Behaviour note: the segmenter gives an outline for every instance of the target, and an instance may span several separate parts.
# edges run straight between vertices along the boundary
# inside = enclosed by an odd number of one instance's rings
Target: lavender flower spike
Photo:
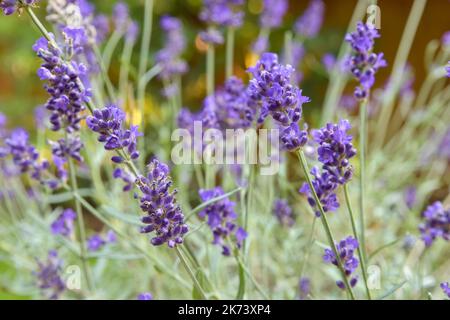
[[[104,143],[104,148],[107,150],[116,150],[125,149],[131,159],[137,159],[139,156],[139,152],[137,149],[137,137],[141,136],[142,134],[138,132],[138,126],[131,126],[130,129],[124,129],[123,124],[125,120],[125,113],[118,107],[113,104],[102,109],[95,109],[92,116],[87,117],[86,122],[88,127],[93,131],[99,133],[98,141]],[[111,158],[113,162],[120,163],[126,160],[119,156],[115,156]]]
[[[76,213],[71,209],[69,208],[64,210],[52,224],[51,226],[51,230],[54,235],[59,234],[67,237],[71,235],[73,231],[74,225],[74,221],[76,218]]]
[[[42,293],[50,299],[58,299],[63,292],[66,288],[65,284],[61,277],[62,267],[62,261],[59,259],[56,250],[51,250],[48,255],[47,260],[45,263],[38,261],[38,270],[33,273],[36,278],[38,287],[41,289]]]
[[[231,253],[231,249],[228,243],[235,243],[237,248],[241,247],[242,243],[247,236],[245,230],[237,226],[234,221],[237,219],[237,215],[234,210],[235,203],[226,198],[209,205],[198,214],[201,219],[207,219],[208,224],[214,236],[213,243],[222,247],[222,254],[228,257]],[[199,189],[199,194],[202,201],[206,202],[212,199],[223,195],[224,191],[221,187],[217,187],[209,190]]]
[[[17,11],[20,13],[25,7],[29,6],[31,7],[36,5],[40,0],[0,0],[0,8],[3,12],[6,15],[10,15],[16,12]]]
[[[312,135],[314,140],[319,146],[317,150],[318,154],[318,159],[323,165],[323,170],[327,171],[331,176],[333,182],[343,185],[350,180],[353,174],[353,169],[350,164],[349,160],[356,155],[356,150],[352,144],[352,136],[347,134],[347,132],[351,127],[351,126],[348,120],[340,120],[338,124],[328,124],[323,128],[319,130],[313,130]]]
[[[262,124],[267,116],[270,115],[282,129],[281,136],[281,140],[286,148],[290,151],[294,151],[306,144],[307,140],[307,135],[306,131],[300,131],[297,122],[301,119],[302,113],[302,105],[310,100],[307,96],[302,96],[301,91],[298,87],[291,85],[291,77],[295,70],[289,65],[283,65],[278,62],[278,56],[273,53],[263,53],[260,60],[252,67],[247,70],[254,76],[250,82],[247,91],[250,105],[255,105],[260,107],[260,112],[258,120],[258,124]]]
[[[375,39],[380,37],[378,31],[371,25],[360,22],[358,22],[356,31],[346,35],[345,39],[351,46],[353,50],[348,62],[347,62],[353,75],[359,81],[360,86],[356,88],[354,94],[356,98],[362,100],[366,98],[368,94],[368,92],[374,84],[375,80],[375,74],[379,68],[384,67],[387,65],[382,53],[379,54],[373,53],[374,41]]]
[[[288,7],[288,0],[264,0],[263,5],[263,11],[260,17],[260,23],[261,27],[266,28],[276,28],[280,26],[282,22],[284,16],[287,11]]]
[[[343,267],[345,273],[347,277],[351,277],[349,283],[352,288],[357,284],[358,276],[351,276],[357,268],[359,264],[358,259],[354,255],[354,253],[357,249],[359,245],[357,240],[350,236],[335,244],[340,257]],[[325,263],[331,263],[336,266],[338,266],[338,261],[335,254],[333,250],[328,248],[324,250],[326,251],[323,257]],[[343,281],[339,280],[336,283],[339,288],[345,290],[345,285]]]
[[[292,227],[295,222],[295,219],[292,213],[292,209],[289,205],[286,199],[276,199],[274,202],[273,208],[273,212],[276,217],[281,225],[283,226]]]
[[[240,10],[240,6],[244,5],[244,0],[203,0],[204,4],[203,8],[199,16],[201,20],[209,24],[228,27],[226,26],[238,27],[242,25],[244,13]]]
[[[143,194],[140,198],[140,207],[147,214],[140,220],[147,225],[141,228],[141,233],[148,233],[155,232],[155,236],[151,239],[151,243],[156,246],[166,243],[171,248],[183,243],[183,237],[188,231],[188,227],[184,222],[184,216],[175,198],[176,190],[172,191],[169,190],[172,184],[169,174],[169,169],[167,165],[155,159],[148,165],[148,173],[147,177],[141,176],[136,179],[136,184],[140,189]]]
[[[324,9],[324,4],[322,0],[311,0],[309,5],[301,17],[296,21],[295,26],[295,31],[299,36],[307,38],[311,38],[315,37],[318,33],[321,27],[323,21]]]
[[[440,285],[440,286],[442,289],[444,293],[445,294],[446,294],[449,299],[450,297],[450,287],[449,282],[442,282]]]
[[[420,224],[419,229],[422,235],[422,239],[427,247],[431,246],[435,239],[439,237],[447,241],[450,241],[450,209],[445,209],[440,201],[437,201],[427,207],[423,214],[424,222]]]

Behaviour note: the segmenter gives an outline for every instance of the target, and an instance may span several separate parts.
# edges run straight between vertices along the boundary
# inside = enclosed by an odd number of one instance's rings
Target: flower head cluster
[[[71,235],[73,231],[74,227],[74,222],[77,216],[75,212],[72,209],[68,208],[69,209],[65,209],[51,225],[51,232],[56,235],[59,234],[67,237]]]
[[[165,80],[170,80],[176,75],[184,74],[188,68],[186,62],[180,58],[181,55],[185,48],[185,38],[182,31],[182,24],[180,20],[174,17],[168,16],[163,16],[160,21],[160,25],[165,34],[165,41],[163,49],[157,52],[155,60],[163,68],[159,76]]]
[[[33,6],[37,4],[40,0],[0,0],[0,8],[3,12],[6,15],[10,15],[18,11],[20,12],[24,8],[28,6]]]
[[[440,286],[442,289],[444,293],[445,294],[446,294],[449,299],[450,297],[450,287],[449,282],[442,282],[440,285]]]
[[[50,299],[58,299],[61,294],[63,293],[66,288],[65,284],[61,277],[62,267],[62,261],[58,258],[58,254],[54,249],[48,253],[48,256],[46,262],[37,261],[38,265],[38,270],[33,273],[36,278],[37,282],[37,286],[41,289],[42,293]]]
[[[293,216],[292,209],[289,205],[286,199],[277,199],[274,201],[273,208],[273,213],[278,220],[281,225],[289,227],[293,226],[295,222],[295,217]]]
[[[140,220],[147,225],[141,228],[141,233],[146,233],[155,232],[156,235],[151,239],[151,243],[156,246],[166,243],[171,249],[178,244],[183,243],[183,237],[188,231],[188,227],[184,222],[184,216],[180,208],[175,199],[176,191],[170,191],[172,182],[169,176],[169,169],[167,165],[155,159],[148,165],[148,173],[147,177],[141,176],[136,179],[136,183],[143,194],[140,198],[140,207],[147,214]]]
[[[263,53],[260,59],[255,66],[249,69],[253,77],[249,84],[247,91],[250,101],[250,105],[254,104],[261,107],[258,123],[261,125],[269,114],[282,128],[281,139],[285,147],[290,151],[296,150],[307,142],[307,136],[306,131],[300,131],[297,123],[300,119],[302,114],[302,107],[303,103],[309,102],[309,98],[301,95],[301,90],[291,84],[291,79],[294,69],[289,65],[283,65],[278,62],[278,56],[273,53]]]
[[[82,162],[84,160],[80,154],[83,144],[81,141],[79,136],[71,135],[66,138],[62,138],[57,141],[48,141],[52,149],[52,154],[57,157],[66,159],[70,157],[78,161]]]
[[[97,234],[97,233],[93,235],[87,239],[87,247],[89,251],[97,251],[102,248],[102,247],[108,243],[114,243],[117,241],[117,237],[113,230],[109,230],[105,237],[100,234]]]
[[[88,116],[86,122],[88,127],[93,131],[99,133],[98,141],[104,143],[104,148],[107,150],[118,150],[125,149],[131,159],[137,159],[139,156],[139,152],[137,149],[137,138],[142,134],[138,132],[138,126],[131,126],[130,129],[124,129],[123,124],[125,120],[125,113],[118,107],[114,105],[110,105],[104,108],[94,110],[93,115],[92,116]],[[113,162],[120,163],[126,160],[121,156],[115,156],[111,158]]]
[[[151,293],[147,292],[142,292],[144,293],[140,293],[137,297],[137,300],[153,300],[153,297]]]
[[[39,153],[34,146],[29,143],[29,135],[23,128],[19,128],[12,131],[10,136],[5,139],[6,149],[6,153],[11,155],[14,164],[19,168],[21,173],[29,172],[31,176],[34,179],[42,182],[42,173],[49,168],[49,164],[47,160],[41,161],[39,159]]]
[[[311,281],[310,279],[306,277],[302,277],[299,282],[299,299],[302,300],[306,300],[310,294],[311,292]]]
[[[333,176],[329,172],[325,171],[321,172],[318,167],[313,167],[311,170],[311,174],[313,178],[312,183],[315,191],[325,212],[335,211],[339,207],[339,203],[335,191],[338,186],[336,182],[334,182]],[[303,194],[307,195],[309,203],[314,210],[317,217],[320,217],[320,211],[312,194],[309,185],[305,182],[299,190]]]
[[[218,125],[222,130],[229,129],[248,128],[252,125],[255,115],[255,109],[248,104],[248,100],[246,92],[246,88],[241,79],[233,76],[226,81],[224,87],[216,91],[213,98],[205,100],[205,104],[210,104],[210,106],[204,108],[206,113],[209,110],[214,111],[217,119]]]
[[[350,180],[353,174],[353,169],[350,164],[349,160],[356,155],[356,150],[353,146],[352,141],[352,136],[346,133],[351,127],[351,126],[348,120],[340,120],[338,124],[329,123],[323,128],[319,130],[313,130],[312,135],[315,142],[319,145],[317,150],[318,154],[318,159],[323,165],[323,170],[327,171],[331,176],[332,181],[341,185]]]
[[[357,99],[365,99],[367,96],[369,91],[374,84],[375,80],[375,74],[379,68],[384,67],[387,65],[382,53],[377,54],[373,53],[374,41],[375,39],[380,37],[378,31],[372,25],[358,22],[356,31],[346,35],[345,39],[351,46],[353,50],[348,62],[351,72],[359,82],[360,86],[356,88],[354,94]]]
[[[63,49],[56,46],[52,40],[51,42],[44,38],[40,38],[32,48],[44,62],[38,70],[38,75],[41,80],[47,81],[45,88],[51,97],[46,103],[46,108],[51,111],[50,121],[52,130],[57,131],[63,128],[68,132],[78,131],[82,117],[81,113],[85,109],[84,103],[88,101],[91,94],[90,89],[85,88],[80,79],[85,76],[87,70],[84,64],[73,61],[69,62],[72,56],[81,52],[84,43],[86,39],[83,29],[64,28],[63,33],[65,40]]]
[[[203,0],[204,6],[200,14],[200,19],[205,22],[211,25],[223,26],[227,27],[230,26],[234,27],[238,27],[242,25],[244,13],[240,10],[240,6],[244,5],[244,0]]]
[[[358,278],[357,276],[352,276],[352,274],[357,268],[359,264],[359,260],[355,256],[354,254],[358,247],[359,246],[358,241],[351,236],[350,236],[336,243],[336,248],[339,254],[340,259],[346,276],[351,278],[350,279],[349,283],[352,288],[356,285]],[[336,266],[338,266],[338,261],[334,252],[331,248],[326,248],[323,258],[326,263],[331,263]],[[339,288],[345,289],[345,285],[344,282],[339,280],[336,283]]]
[[[288,0],[264,0],[263,5],[263,11],[260,17],[260,23],[261,27],[266,28],[276,28],[280,26],[282,22],[284,16],[287,11],[288,7]]]
[[[207,222],[212,231],[214,239],[213,240],[213,244],[222,246],[222,255],[229,256],[231,253],[230,245],[235,243],[237,248],[240,248],[247,235],[246,231],[242,228],[237,226],[235,222],[237,215],[234,210],[235,203],[227,198],[225,198],[208,205],[198,214],[201,219],[207,219]],[[209,190],[199,189],[199,194],[202,201],[205,202],[224,195],[224,190],[219,186]]]
[[[309,5],[301,17],[299,17],[295,24],[295,30],[296,34],[306,38],[311,38],[316,36],[320,30],[323,21],[324,9],[324,4],[322,0],[311,0]]]
[[[435,239],[439,237],[447,241],[450,241],[450,210],[446,210],[441,202],[437,201],[426,208],[422,215],[424,220],[419,227],[423,240],[426,246],[431,246]]]

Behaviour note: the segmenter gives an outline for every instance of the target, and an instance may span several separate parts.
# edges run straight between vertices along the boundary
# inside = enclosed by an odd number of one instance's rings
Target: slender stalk
[[[300,149],[298,152],[299,159],[305,176],[307,180],[312,196],[313,195],[315,202],[318,207],[321,214],[320,217],[321,220],[326,233],[329,244],[333,251],[335,255],[340,272],[347,291],[352,300],[356,299],[346,276],[341,259],[336,247],[336,242],[333,235],[331,230],[325,213],[319,198],[312,183],[311,177],[309,171],[309,169],[306,158],[303,151]]]
[[[235,27],[228,27],[227,31],[226,50],[226,56],[225,73],[226,79],[230,78],[233,74],[234,54],[235,31]]]
[[[206,83],[207,91],[207,95],[211,97],[214,93],[214,76],[215,72],[214,68],[215,60],[215,50],[214,45],[210,44],[208,45],[207,54],[207,85]]]
[[[194,284],[197,288],[202,296],[204,300],[207,300],[207,296],[204,291],[190,266],[189,265],[186,259],[181,251],[178,247],[175,247],[175,250],[180,260],[191,278]]]
[[[134,42],[127,40],[125,43],[124,49],[122,53],[121,60],[121,65],[119,77],[119,88],[120,102],[123,107],[126,103],[127,97],[128,79],[130,66],[130,62],[133,50]]]
[[[307,247],[306,251],[301,267],[300,275],[300,279],[303,278],[304,274],[310,254],[312,246],[315,229],[317,219],[315,216],[311,227],[311,229],[310,234],[308,238]]]
[[[109,65],[110,62],[106,62],[108,63],[108,65],[104,62],[103,58],[97,45],[93,46],[95,56],[96,56],[100,69],[101,77],[104,83],[106,88],[107,94],[111,102],[115,102],[116,100],[116,96],[114,87],[108,75]]]
[[[145,0],[144,17],[144,22],[141,46],[139,62],[138,73],[138,88],[137,93],[138,107],[140,114],[141,118],[140,129],[145,138],[145,119],[144,115],[145,107],[145,94],[146,84],[144,77],[147,68],[148,62],[148,57],[150,46],[151,37],[153,20],[153,8],[154,0]],[[140,139],[139,143],[139,147],[142,153],[142,157],[140,159],[140,169],[144,168],[146,156],[145,143],[145,139]]]
[[[351,223],[354,236],[358,243],[360,242],[358,235],[356,224],[350,199],[348,191],[348,187],[347,184],[344,184],[344,189],[345,197],[349,214],[350,216]],[[367,271],[364,257],[363,256],[361,248],[359,246],[358,250],[358,254],[361,262],[361,266],[366,292],[368,299],[370,300],[372,299],[370,291],[368,285],[367,275]]]
[[[248,269],[244,262],[242,260],[239,254],[239,250],[236,249],[235,252],[235,257],[237,261],[239,266],[247,275],[257,290],[265,300],[270,300],[270,298],[264,291]]]
[[[78,228],[80,248],[80,258],[81,260],[83,273],[85,277],[87,285],[89,290],[92,290],[93,286],[90,275],[87,262],[87,256],[85,238],[86,240],[85,225],[82,210],[80,202],[77,197],[74,197],[76,213],[77,213],[77,220],[76,218]],[[73,163],[73,160],[70,156],[68,160],[69,166],[70,180],[72,192],[78,193],[78,187],[76,177],[76,169]]]
[[[360,188],[359,200],[360,220],[360,242],[362,254],[362,258],[366,261],[365,231],[365,170],[365,165],[367,130],[366,126],[367,124],[367,98],[360,103],[360,121],[359,144],[360,154],[359,158],[360,170],[359,184]]]

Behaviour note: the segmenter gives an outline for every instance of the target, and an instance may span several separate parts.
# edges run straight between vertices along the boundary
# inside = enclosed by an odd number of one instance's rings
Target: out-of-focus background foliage
[[[39,35],[26,16],[15,18],[0,16],[0,110],[8,116],[10,126],[20,125],[30,129],[33,125],[33,111],[34,107],[45,102],[47,97],[36,75],[39,62],[30,48]],[[155,31],[152,36],[150,56],[161,47],[164,35],[159,29],[159,15],[170,14],[181,18],[184,24],[184,30],[188,40],[188,47],[184,55],[190,67],[190,72],[183,77],[183,104],[194,109],[198,108],[205,95],[205,50],[197,38],[197,33],[205,26],[198,18],[202,0],[155,0]],[[357,0],[325,0],[325,12],[324,25],[319,37],[307,41],[305,45],[307,54],[303,62],[304,80],[300,86],[313,100],[304,110],[307,115],[319,113],[328,79],[320,71],[319,65],[322,55],[329,52],[336,54],[344,36],[346,28]],[[440,39],[444,32],[450,29],[448,14],[450,10],[450,2],[445,0],[429,0],[415,38],[409,59],[416,75],[415,88],[419,87],[425,76],[425,71],[423,59],[426,45],[433,39]],[[381,37],[377,42],[377,50],[384,53],[391,68],[406,21],[408,13],[414,0],[382,0],[377,2],[381,10]],[[250,46],[259,33],[258,16],[262,8],[261,0],[248,0],[247,5],[245,23],[237,34],[234,72],[246,79],[245,69],[253,62],[250,52]],[[291,29],[295,20],[303,11],[310,1],[303,0],[291,0],[282,28],[273,31],[270,38],[270,51],[281,52],[285,31]],[[225,48],[222,46],[217,49],[216,64],[216,84],[220,85],[224,79],[224,68]],[[142,23],[143,0],[128,0],[132,17]],[[98,12],[110,15],[114,1],[93,0]],[[155,80],[147,89],[147,97],[154,101],[160,99],[160,84]],[[377,86],[382,86],[390,72],[390,67],[379,71]],[[113,65],[109,72],[114,82],[118,76],[118,68]],[[44,19],[46,1],[43,0],[38,15]],[[139,47],[136,47],[133,60],[136,66]]]

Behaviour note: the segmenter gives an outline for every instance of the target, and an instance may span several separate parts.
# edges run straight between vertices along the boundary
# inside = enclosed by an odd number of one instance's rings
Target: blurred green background
[[[39,35],[27,16],[6,16],[0,15],[0,110],[9,117],[10,126],[20,125],[29,128],[33,126],[33,107],[44,103],[47,97],[36,75],[39,62],[30,48]],[[196,35],[205,25],[197,18],[202,4],[202,0],[155,0],[154,12],[156,16],[151,45],[150,62],[154,52],[161,48],[165,34],[159,31],[158,18],[163,14],[170,14],[181,18],[184,24],[188,46],[184,56],[190,67],[190,71],[183,78],[183,104],[193,109],[198,108],[205,95],[205,53],[196,41]],[[324,23],[320,36],[305,43],[307,53],[302,67],[305,77],[301,87],[312,100],[305,112],[319,112],[328,79],[322,74],[314,70],[324,53],[337,53],[353,10],[357,0],[324,0],[326,6]],[[450,29],[448,15],[450,11],[450,2],[446,0],[428,0],[426,9],[414,41],[409,60],[416,73],[415,89],[419,86],[425,75],[423,57],[427,43],[433,39],[440,39],[445,31]],[[377,2],[381,10],[381,39],[377,40],[378,51],[384,52],[391,67],[413,0],[382,0]],[[250,46],[259,32],[258,16],[262,8],[261,0],[247,0],[245,23],[242,29],[237,33],[234,72],[246,80],[245,69],[252,60],[249,53]],[[295,20],[303,11],[310,1],[304,0],[290,0],[289,9],[281,28],[272,32],[270,39],[270,51],[281,52],[285,31],[290,30]],[[225,48],[222,46],[217,49],[216,64],[216,84],[220,85],[224,79],[224,68]],[[129,0],[125,1],[130,7],[131,17],[142,24],[143,0]],[[92,0],[97,9],[97,13],[111,14],[115,1]],[[159,81],[154,81],[148,86],[147,95],[156,101],[161,98]],[[390,72],[390,67],[379,71],[377,87],[383,85]],[[116,82],[118,75],[118,68],[113,64],[110,71],[111,79]],[[44,17],[46,1],[42,1],[40,8],[35,10],[39,16]],[[136,46],[133,58],[134,65],[137,65],[138,46]]]

